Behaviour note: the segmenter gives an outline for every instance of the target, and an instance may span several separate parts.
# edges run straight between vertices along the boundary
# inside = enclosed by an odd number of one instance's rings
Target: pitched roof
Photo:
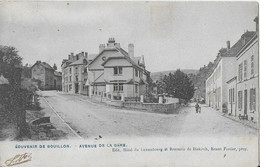
[[[72,64],[68,64],[70,65],[68,66],[77,65],[87,64],[87,62],[86,58],[80,58],[80,59],[76,61],[71,63]]]
[[[54,75],[56,76],[60,76],[61,78],[62,74],[60,72],[54,71]]]
[[[97,54],[89,64],[90,66],[103,52],[107,51],[110,51],[115,50],[113,51],[118,51],[118,49],[114,48],[107,48],[103,49],[99,54]]]
[[[45,68],[52,70],[54,70],[48,63],[39,61],[35,61],[37,62],[30,68],[32,68],[37,64],[41,65]]]
[[[246,44],[250,41],[250,39],[254,36],[256,32],[254,31],[248,31],[246,32],[245,32],[237,42],[227,51],[221,56],[226,57],[232,57],[236,56],[237,52]]]
[[[215,69],[222,58],[223,57],[235,57],[238,52],[253,38],[256,33],[255,31],[248,31],[244,33],[241,37],[230,49],[224,48],[220,49],[219,52],[218,56],[217,57],[214,61],[213,68],[212,66],[212,71],[209,73],[208,78],[213,74]]]
[[[117,55],[117,56],[110,57],[105,60],[101,65],[103,66],[109,61],[113,59],[125,59],[134,66],[140,68],[141,70],[141,67],[133,60],[127,55],[125,55],[121,52],[119,52],[123,55],[122,56],[118,56],[118,55],[118,53],[113,54],[116,55]]]
[[[99,54],[88,54],[88,60],[92,60]]]

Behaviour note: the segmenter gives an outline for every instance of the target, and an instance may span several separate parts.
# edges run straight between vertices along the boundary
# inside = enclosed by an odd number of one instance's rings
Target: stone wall
[[[127,102],[118,100],[111,100],[107,98],[104,97],[103,96],[101,101],[101,96],[98,96],[92,95],[91,98],[92,99],[98,102],[102,102],[112,106],[123,107],[133,109],[142,110],[148,112],[157,113],[172,114],[177,113],[177,111],[180,106],[180,104],[178,103],[165,103],[161,104],[157,103],[150,103],[132,102],[131,101]]]
[[[160,103],[149,103],[133,102],[123,102],[123,107],[137,109],[143,110],[149,112],[157,113],[161,113],[170,114],[177,113],[177,110],[180,106],[180,104],[178,103],[158,104]]]

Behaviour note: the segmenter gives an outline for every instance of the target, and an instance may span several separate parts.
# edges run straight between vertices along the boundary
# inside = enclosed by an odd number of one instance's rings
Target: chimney
[[[88,52],[85,52],[85,58],[88,59]]]
[[[256,24],[256,30],[258,33],[259,27],[259,22],[258,15],[254,20],[254,21]]]
[[[73,60],[74,58],[74,53],[72,52],[71,51],[70,60]]]
[[[99,53],[101,53],[105,48],[105,44],[100,44],[99,47]]]
[[[230,48],[230,41],[225,42],[227,43],[227,50],[231,49]]]
[[[144,55],[142,55],[140,61],[140,66],[141,64],[144,68],[145,66]]]
[[[128,53],[129,57],[133,59],[134,57],[134,44],[129,44],[128,47]]]
[[[115,46],[118,48],[120,48],[120,43],[115,43]]]
[[[113,38],[109,38],[107,45],[107,47],[115,47],[115,39]]]

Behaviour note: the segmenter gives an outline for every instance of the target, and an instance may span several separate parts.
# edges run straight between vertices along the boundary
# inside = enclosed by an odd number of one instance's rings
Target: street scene
[[[67,2],[59,9],[61,14],[50,16],[45,5],[49,6],[52,11],[58,4],[44,3],[36,3],[39,15],[33,16],[27,13],[24,17],[41,22],[43,26],[35,23],[29,30],[22,27],[16,27],[14,22],[6,19],[2,22],[6,25],[14,25],[12,30],[5,26],[0,34],[0,140],[42,141],[40,140],[89,139],[97,140],[104,138],[123,137],[127,138],[144,137],[224,137],[228,136],[243,137],[257,136],[257,128],[259,105],[259,60],[258,45],[259,21],[256,4],[252,3],[229,3],[226,10],[224,3],[203,3],[199,5],[192,3],[187,6],[182,3],[142,3],[138,4],[127,2],[130,8],[140,13],[140,18],[135,17],[122,8],[123,3],[91,3],[87,6]],[[6,15],[17,19],[17,23],[27,24],[28,20],[19,19],[16,13],[4,10]],[[21,32],[25,32],[28,37],[21,36],[19,39],[28,41],[32,47],[25,46],[22,42],[14,40]],[[90,11],[98,7],[105,13],[99,13],[95,10],[96,20],[91,17]],[[223,22],[224,29],[231,29],[228,31],[221,30],[216,26]],[[229,10],[236,12],[241,10],[241,17],[233,15]],[[82,22],[75,21],[75,11],[79,11],[78,15]],[[48,25],[41,18],[45,15],[49,20]],[[33,8],[35,4],[30,3],[23,8]],[[205,10],[216,12],[209,16]],[[195,8],[201,8],[200,12],[196,13]],[[185,11],[194,11],[196,15]],[[105,20],[105,27],[100,20]],[[64,19],[66,13],[68,18]],[[94,34],[95,38],[90,38]]]
[[[210,166],[223,167],[254,167],[260,164],[259,113],[259,94],[259,3],[254,1],[131,1],[29,1],[25,0],[21,2],[0,0],[0,167],[13,166],[28,166],[69,167],[73,166],[104,167],[130,166],[145,167],[206,167]]]
[[[201,113],[196,113],[195,110],[194,103],[180,109],[179,113],[167,115],[155,113],[144,112],[123,108],[108,106],[80,95],[70,95],[54,91],[43,91],[39,93],[42,95],[42,105],[46,110],[46,115],[51,115],[54,120],[57,119],[64,120],[65,122],[60,121],[60,124],[56,124],[57,128],[61,129],[65,132],[63,137],[69,138],[79,138],[94,139],[114,137],[147,137],[151,136],[164,137],[185,137],[192,136],[197,137],[202,136],[206,137],[235,136],[256,136],[257,132],[255,128],[249,127],[240,123],[225,117],[220,113],[209,107],[203,104]],[[64,125],[65,124],[71,127],[71,129]],[[54,111],[57,115],[53,115]],[[75,135],[76,132],[79,135]]]

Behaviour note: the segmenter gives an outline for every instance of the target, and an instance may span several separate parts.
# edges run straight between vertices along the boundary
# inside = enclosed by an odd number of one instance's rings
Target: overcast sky
[[[173,70],[178,68],[185,69],[198,69],[209,62],[214,60],[220,48],[226,47],[226,41],[231,40],[231,47],[241,36],[246,30],[255,31],[255,26],[254,19],[258,13],[258,7],[256,2],[68,2],[0,2],[0,45],[10,45],[15,47],[19,50],[19,54],[23,59],[23,64],[33,64],[38,60],[44,61],[52,65],[55,63],[60,67],[62,60],[67,58],[70,52],[77,53],[83,51],[90,53],[98,53],[98,48],[100,43],[107,43],[108,37],[114,37],[116,41],[127,51],[128,44],[133,43],[135,47],[135,56],[145,55],[146,69],[152,72],[169,70]]]

